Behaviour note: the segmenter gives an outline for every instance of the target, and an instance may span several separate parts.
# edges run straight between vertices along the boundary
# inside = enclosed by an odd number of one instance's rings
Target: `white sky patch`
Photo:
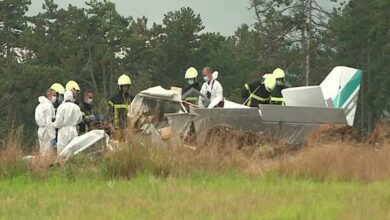
[[[144,16],[148,18],[149,28],[154,23],[161,24],[164,16],[167,12],[177,10],[183,7],[190,7],[194,9],[195,13],[200,14],[205,28],[204,32],[219,32],[223,35],[232,35],[236,29],[244,23],[249,25],[253,24],[255,20],[253,12],[248,10],[249,0],[112,0],[112,2],[116,4],[116,7],[119,13],[125,16],[140,17]],[[85,7],[84,0],[55,0],[55,3],[62,7],[66,7],[70,4],[80,7]],[[39,13],[42,9],[43,0],[32,0],[29,13],[31,15]],[[331,8],[333,4],[328,0],[320,0],[319,2],[327,8]]]

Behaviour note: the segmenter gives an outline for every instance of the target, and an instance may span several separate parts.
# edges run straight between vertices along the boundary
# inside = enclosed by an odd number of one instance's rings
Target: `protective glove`
[[[105,119],[105,118],[103,114],[99,114],[98,117],[99,121],[104,121]]]
[[[56,148],[57,141],[56,143],[56,139],[51,139],[50,142],[50,147],[54,148],[55,146]]]
[[[96,122],[96,117],[93,113],[91,116],[90,114],[90,121],[94,122],[95,120]]]
[[[209,100],[204,99],[202,100],[202,104],[206,109],[210,104],[211,102]]]
[[[90,122],[94,122],[96,119],[95,115],[91,114],[93,115],[90,115],[86,116],[86,120]]]

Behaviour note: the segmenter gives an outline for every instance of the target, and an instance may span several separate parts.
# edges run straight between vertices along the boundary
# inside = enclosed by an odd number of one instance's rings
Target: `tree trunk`
[[[89,55],[88,62],[90,65],[90,77],[91,77],[94,88],[96,95],[100,94],[99,93],[98,87],[95,77],[93,69],[93,65],[92,54],[91,49],[89,49]]]
[[[113,95],[113,88],[114,80],[113,65],[113,61],[111,60],[110,64],[109,79],[109,94],[110,96]]]
[[[362,88],[361,86],[360,103],[360,124],[359,135],[362,136],[363,136],[365,131],[364,130],[365,106],[365,89],[365,82],[363,79],[362,85],[361,83]],[[362,78],[364,79],[364,77]]]
[[[5,54],[6,58],[7,61],[11,59],[10,54],[11,56],[11,30],[8,24],[8,22],[5,22],[4,24],[4,28],[5,32],[4,30],[6,37],[4,38],[6,38],[5,42],[6,50]]]
[[[366,48],[364,48],[360,51],[360,55],[358,61],[360,63],[362,63],[362,67],[366,70],[364,75],[363,73],[363,78],[361,86],[361,98],[360,96],[361,103],[360,110],[361,108],[360,121],[360,136],[364,136],[368,133],[367,130],[367,113],[369,108],[365,108],[369,104],[367,97],[368,91],[368,87],[369,83],[368,80],[368,76],[369,72],[367,64],[368,63],[366,57],[367,53]]]
[[[372,79],[371,74],[373,73],[371,67],[371,55],[370,57],[371,50],[368,50],[367,57],[367,67],[368,71],[367,78],[368,78],[367,83],[367,92],[371,98],[372,92],[371,94],[372,88],[371,90],[372,81],[371,83]],[[370,134],[373,130],[373,112],[373,108],[370,108],[367,113],[367,134]],[[370,100],[370,105],[372,104],[373,100]]]
[[[311,68],[310,64],[310,58],[311,40],[311,19],[312,15],[311,14],[312,0],[309,0],[308,2],[308,6],[306,6],[306,22],[305,26],[306,40],[306,48],[305,53],[306,51],[305,58],[305,77],[306,81],[305,85],[308,86],[310,85],[310,72]]]
[[[307,80],[306,63],[307,45],[307,31],[306,18],[303,18],[304,22],[301,27],[301,44],[303,53],[302,56],[302,61],[300,62],[302,65],[302,67],[304,70],[305,83],[303,84],[307,85]],[[306,16],[305,5],[305,1],[303,0],[301,0],[301,7],[302,13],[305,17]]]
[[[100,65],[102,65],[102,82],[103,92],[103,96],[105,97],[109,96],[107,94],[107,83],[106,68],[105,62],[104,62]]]

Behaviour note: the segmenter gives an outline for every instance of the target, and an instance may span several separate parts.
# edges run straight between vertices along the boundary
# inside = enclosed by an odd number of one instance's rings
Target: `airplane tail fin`
[[[333,69],[320,85],[325,101],[328,107],[339,108],[345,109],[344,110],[348,124],[348,125],[353,126],[356,110],[358,98],[362,77],[363,71],[358,69],[351,68],[342,66],[338,66]]]

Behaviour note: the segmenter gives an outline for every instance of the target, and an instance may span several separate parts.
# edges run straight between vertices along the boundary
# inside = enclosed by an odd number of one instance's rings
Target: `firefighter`
[[[92,104],[94,95],[92,91],[88,90],[84,92],[84,98],[82,102],[81,102],[79,106],[83,116],[83,120],[79,125],[79,133],[82,134],[83,134],[89,131],[91,127],[91,123],[92,125],[96,120],[96,116],[93,111],[93,106]]]
[[[276,80],[273,74],[265,74],[263,77],[250,82],[245,84],[244,87],[245,87],[242,93],[242,98],[246,99],[245,100],[244,104],[250,107],[258,107],[259,104],[269,104],[270,102],[270,97],[272,92],[275,87],[276,83]]]
[[[79,103],[77,99],[78,97],[79,92],[80,94],[80,88],[77,82],[72,80],[71,80],[69,81],[68,81],[65,87],[65,91],[66,90],[72,91],[73,96],[73,100],[72,101],[77,105],[79,105]]]
[[[280,68],[276,68],[273,72],[273,76],[275,77],[276,81],[276,85],[272,92],[270,100],[270,104],[279,105],[284,105],[285,103],[285,99],[283,98],[282,91],[283,89],[287,88],[285,81],[285,74],[284,70]]]
[[[51,85],[50,89],[54,90],[56,93],[57,98],[54,104],[53,104],[55,109],[57,109],[59,105],[63,102],[63,98],[65,90],[65,88],[59,83],[55,83]]]
[[[59,83],[55,83],[49,88],[56,92],[57,98],[53,105],[55,110],[55,114],[56,114],[58,107],[63,103],[64,99],[65,88]],[[55,138],[55,142],[57,141],[58,137],[58,129],[55,129],[55,133],[56,137]],[[55,119],[56,118],[52,119],[55,120]]]
[[[131,86],[131,81],[130,77],[124,74],[118,78],[118,80],[119,92],[111,98],[110,97],[109,103],[110,109],[111,107],[112,122],[115,128],[119,128],[122,129],[126,127],[127,123],[127,114],[130,107],[130,105],[134,97],[129,94],[130,84]]]
[[[193,88],[197,90],[198,91],[200,90],[198,81],[197,76],[198,78],[198,71],[193,67],[189,67],[191,68],[188,68],[185,74],[186,85],[183,87],[182,94],[183,95],[191,89]],[[198,103],[198,101],[199,95],[193,94],[188,94],[185,98],[184,96],[184,101],[197,105]]]

